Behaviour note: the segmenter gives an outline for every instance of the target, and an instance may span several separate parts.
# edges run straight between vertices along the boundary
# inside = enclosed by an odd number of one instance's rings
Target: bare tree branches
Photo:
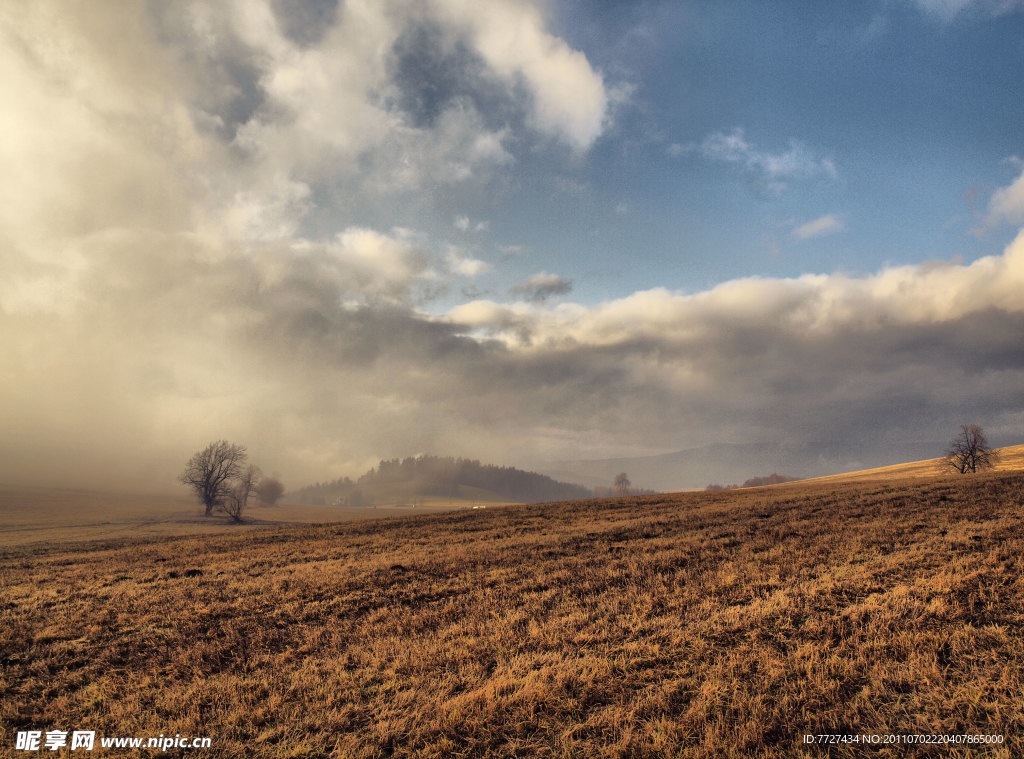
[[[626,472],[617,473],[613,483],[613,487],[617,495],[622,496],[629,495],[632,484]]]
[[[997,454],[989,445],[981,427],[977,424],[961,425],[961,432],[955,439],[950,442],[945,461],[947,470],[963,473],[970,473],[993,468],[998,458]]]
[[[257,487],[261,474],[259,468],[254,465],[249,465],[238,477],[233,486],[227,490],[222,500],[218,502],[217,508],[228,516],[236,523],[240,523],[242,514],[247,506],[249,498]]]
[[[205,505],[205,515],[209,516],[232,488],[234,482],[242,473],[242,469],[248,459],[245,447],[222,440],[210,444],[191,458],[179,479],[182,483],[192,487],[201,503]]]

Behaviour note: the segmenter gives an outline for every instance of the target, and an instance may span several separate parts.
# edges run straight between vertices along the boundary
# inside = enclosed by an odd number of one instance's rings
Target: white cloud
[[[820,237],[840,231],[845,227],[844,222],[834,214],[828,214],[796,227],[791,234],[797,239],[804,240]]]
[[[433,0],[432,4],[442,16],[467,28],[474,48],[489,65],[510,84],[523,81],[533,96],[532,114],[535,127],[565,141],[579,151],[590,147],[603,130],[609,99],[602,76],[591,67],[584,54],[571,48],[561,39],[548,32],[540,8],[528,1],[496,0],[483,4],[467,0]]]
[[[464,256],[457,248],[450,247],[446,255],[448,270],[458,276],[472,278],[480,275],[490,269],[490,265],[484,261]]]
[[[338,21],[315,47],[301,47],[284,38],[273,22],[272,14],[255,12],[257,5],[242,4],[232,19],[231,30],[240,30],[245,42],[259,51],[262,68],[260,80],[268,100],[239,130],[235,142],[249,151],[251,157],[281,172],[293,174],[310,183],[358,182],[377,192],[410,191],[428,184],[458,183],[474,177],[482,169],[509,164],[511,157],[504,145],[508,135],[504,129],[486,129],[479,114],[466,102],[454,102],[431,127],[415,127],[381,95],[394,89],[388,78],[390,51],[404,28],[417,20],[383,3],[344,3]]]
[[[147,44],[153,41],[141,8],[133,6],[120,15],[120,29],[89,10],[34,3],[20,8],[9,5],[0,6],[0,67],[4,72],[0,125],[0,160],[5,168],[0,181],[0,223],[10,244],[24,243],[21,251],[33,257],[44,256],[54,238],[88,233],[99,227],[134,225],[173,230],[187,222],[191,209],[186,196],[196,178],[177,170],[207,148],[204,139],[194,131],[186,108],[172,96],[177,84],[173,75],[154,61],[147,63]]]
[[[781,153],[773,153],[758,149],[747,140],[743,129],[736,128],[729,132],[716,132],[708,136],[699,147],[701,152],[706,158],[738,164],[768,180],[770,189],[776,192],[783,190],[786,186],[784,180],[820,177],[835,179],[838,171],[831,159],[816,154],[798,140],[790,140],[788,150]]]
[[[337,235],[334,242],[325,248],[330,254],[346,264],[360,277],[356,291],[361,294],[389,294],[399,299],[407,299],[409,291],[416,279],[427,274],[427,253],[419,247],[400,230],[391,235],[386,235],[371,229],[354,227],[345,230]]]
[[[538,131],[584,151],[603,130],[607,98],[603,81],[582,54],[548,31],[545,16],[534,5],[506,2],[482,6],[450,0],[414,5],[398,1],[341,3],[333,22],[319,29],[314,42],[292,40],[270,0],[240,3],[195,2],[186,7],[154,5],[159,39],[151,39],[155,69],[173,72],[161,89],[205,135],[223,139],[221,160],[203,165],[205,188],[214,196],[208,205],[231,217],[224,223],[245,238],[262,238],[297,229],[293,222],[311,209],[302,204],[328,194],[332,199],[411,192],[442,185],[484,181],[515,161],[508,147],[527,135],[514,133],[521,121],[506,114],[482,114],[476,101],[456,93],[438,105],[438,112],[422,122],[405,110],[396,67],[400,39],[418,29],[440,27],[445,45],[460,37],[481,59],[487,88],[512,103]],[[265,225],[253,225],[265,208],[270,218]],[[303,186],[311,190],[304,200],[292,191]],[[141,98],[119,106],[132,108],[148,100]],[[140,65],[125,60],[126,71]],[[163,54],[167,65],[155,64]]]
[[[224,233],[234,239],[256,241],[278,240],[289,239],[298,233],[301,222],[312,208],[311,189],[307,184],[281,177],[267,179],[262,185],[237,192],[223,210]]]
[[[475,221],[464,215],[460,215],[455,218],[454,225],[457,230],[464,232],[484,232],[488,230],[490,223],[486,220],[479,220]]]
[[[1009,186],[997,189],[993,194],[990,200],[986,216],[983,222],[983,228],[993,228],[1002,224],[1020,225],[1024,223],[1024,170]]]
[[[689,295],[670,292],[662,287],[591,307],[566,304],[554,309],[534,306],[480,308],[477,304],[453,311],[455,321],[466,321],[468,313],[475,328],[505,329],[513,312],[517,327],[528,327],[538,346],[571,338],[579,344],[609,346],[652,337],[680,347],[726,328],[743,331],[764,328],[796,337],[833,334],[850,329],[871,331],[889,325],[919,325],[948,323],[989,308],[1024,313],[1024,231],[1001,256],[984,257],[968,265],[932,264],[887,268],[873,275],[859,278],[841,274],[807,275],[791,279],[749,278],[729,281],[705,292]],[[546,282],[554,275],[540,274],[533,279]],[[483,315],[492,314],[494,323],[487,324]]]

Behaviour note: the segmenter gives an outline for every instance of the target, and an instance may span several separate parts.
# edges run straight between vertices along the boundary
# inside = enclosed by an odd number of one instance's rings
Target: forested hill
[[[328,482],[315,484],[287,494],[286,499],[292,502],[357,505],[368,505],[396,500],[415,500],[417,496],[460,498],[480,497],[519,502],[541,502],[579,499],[592,497],[592,492],[581,486],[557,481],[547,476],[510,467],[483,464],[475,460],[424,455],[402,459],[383,460],[375,467],[354,481],[348,477]]]

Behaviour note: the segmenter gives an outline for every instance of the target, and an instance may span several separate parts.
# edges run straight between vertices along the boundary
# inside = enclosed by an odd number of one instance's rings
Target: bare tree
[[[261,473],[258,467],[250,464],[238,477],[224,495],[223,499],[218,502],[217,508],[231,518],[235,522],[239,524],[242,520],[242,514],[247,506],[248,500],[258,485]]]
[[[255,494],[260,502],[267,505],[274,505],[284,493],[284,485],[275,477],[268,477],[260,480],[255,490]]]
[[[613,486],[617,495],[622,496],[628,495],[632,484],[626,472],[622,472],[615,476]]]
[[[210,516],[219,503],[223,501],[234,486],[234,480],[238,479],[247,460],[246,447],[222,440],[210,444],[191,458],[179,479],[182,483],[191,487],[205,507],[205,515]]]
[[[961,425],[961,433],[950,443],[945,460],[947,469],[961,473],[975,472],[992,468],[996,463],[998,455],[989,445],[981,427],[977,424]]]

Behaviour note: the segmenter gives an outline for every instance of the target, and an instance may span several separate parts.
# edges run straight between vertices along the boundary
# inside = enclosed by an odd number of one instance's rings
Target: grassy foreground
[[[999,473],[928,482],[835,484],[518,507],[216,536],[6,549],[0,556],[0,754],[31,756],[13,750],[16,730],[84,729],[110,736],[210,736],[213,745],[197,757],[456,756],[636,757],[819,756],[826,750],[801,743],[806,733],[975,733],[1004,735],[1002,747],[830,747],[830,756],[1024,756],[1024,476]],[[99,751],[93,753],[150,756],[146,751]]]

